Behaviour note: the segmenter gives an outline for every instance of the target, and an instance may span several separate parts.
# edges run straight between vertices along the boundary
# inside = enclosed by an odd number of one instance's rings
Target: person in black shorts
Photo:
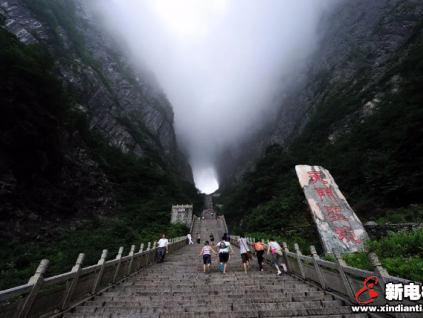
[[[222,236],[222,240],[216,244],[216,250],[219,254],[220,269],[222,274],[226,274],[226,268],[229,257],[229,253],[232,252],[233,255],[235,255],[229,242],[227,242]]]
[[[210,240],[212,247],[214,244],[214,238],[213,234],[210,234]]]

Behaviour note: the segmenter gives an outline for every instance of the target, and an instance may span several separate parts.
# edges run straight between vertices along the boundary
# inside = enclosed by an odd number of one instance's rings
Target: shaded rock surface
[[[180,180],[193,181],[191,168],[185,156],[178,148],[174,130],[174,115],[172,107],[151,73],[147,69],[134,65],[128,57],[124,44],[118,42],[99,27],[101,17],[96,16],[90,9],[88,1],[76,0],[69,2],[74,10],[66,14],[74,25],[68,25],[64,19],[58,19],[54,22],[34,11],[27,0],[0,0],[0,14],[4,19],[4,26],[26,44],[45,44],[55,60],[55,72],[63,81],[68,91],[72,93],[79,108],[88,114],[91,128],[97,131],[108,141],[126,153],[131,153],[139,157],[150,157],[160,169],[171,174]],[[3,229],[0,238],[11,239],[23,236],[27,231],[23,225],[27,220],[59,223],[66,217],[86,218],[94,215],[103,216],[110,215],[118,206],[113,195],[112,186],[104,173],[98,168],[98,164],[84,151],[84,144],[79,134],[62,131],[63,155],[61,164],[55,176],[49,179],[29,177],[25,185],[19,183],[11,168],[14,164],[0,147],[0,225]],[[13,142],[13,136],[4,142]],[[48,167],[50,162],[46,161],[44,166]]]
[[[413,0],[379,0],[371,1],[360,0],[356,1],[341,1],[321,19],[319,33],[321,37],[318,48],[307,61],[297,66],[295,73],[283,78],[275,111],[276,115],[265,126],[261,131],[253,134],[237,145],[225,150],[217,161],[220,190],[240,183],[244,173],[253,169],[255,162],[264,152],[269,145],[276,143],[288,149],[293,139],[300,134],[318,106],[329,96],[342,92],[344,85],[359,84],[364,91],[375,85],[369,93],[369,98],[362,101],[362,105],[358,105],[359,110],[348,116],[340,119],[331,126],[332,133],[327,137],[329,142],[336,142],[337,137],[348,132],[352,126],[359,124],[364,118],[376,110],[380,97],[389,91],[398,89],[401,84],[401,77],[383,78],[387,71],[395,67],[413,46],[416,39],[422,30],[423,2]]]

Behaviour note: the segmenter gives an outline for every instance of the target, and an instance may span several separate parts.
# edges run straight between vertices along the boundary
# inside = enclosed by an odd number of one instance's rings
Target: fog
[[[128,43],[134,59],[151,70],[173,106],[175,114],[175,126],[178,142],[188,155],[197,187],[205,193],[212,193],[218,186],[215,175],[215,158],[220,149],[235,143],[248,133],[263,124],[280,104],[280,100],[275,98],[287,83],[282,82],[283,75],[294,70],[316,47],[318,37],[316,33],[320,17],[334,1],[327,0],[102,0],[98,0],[109,27],[117,32]]]

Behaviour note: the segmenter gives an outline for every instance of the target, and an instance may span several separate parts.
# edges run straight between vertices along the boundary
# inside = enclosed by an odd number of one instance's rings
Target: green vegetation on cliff
[[[293,167],[298,164],[321,165],[330,171],[348,200],[360,217],[367,218],[377,217],[384,208],[398,208],[422,202],[423,180],[423,125],[423,46],[416,44],[409,54],[395,67],[388,71],[380,83],[366,88],[366,69],[355,80],[328,94],[323,100],[300,136],[294,140],[289,149],[283,149],[277,145],[270,146],[263,157],[257,162],[255,170],[246,174],[239,186],[222,194],[220,201],[224,206],[224,213],[230,225],[241,224],[242,229],[249,232],[263,232],[275,235],[282,232],[284,228],[302,225],[307,222],[311,223],[311,218]],[[340,133],[334,143],[327,140],[338,123],[347,116],[359,112],[364,101],[370,101],[380,91],[384,93],[373,113],[351,126],[348,132]],[[398,90],[390,79],[395,75],[400,77]]]
[[[94,131],[90,130],[88,117],[75,106],[72,96],[66,93],[60,80],[52,74],[54,62],[43,47],[39,45],[25,45],[19,41],[17,37],[0,27],[0,124],[0,154],[1,160],[0,173],[4,178],[4,171],[11,171],[17,182],[17,191],[10,193],[1,193],[2,198],[15,196],[24,197],[27,203],[37,199],[31,192],[35,182],[39,185],[41,179],[46,187],[43,191],[55,190],[53,184],[63,168],[65,148],[81,148],[94,160],[110,182],[119,207],[111,218],[101,220],[86,211],[85,220],[72,220],[72,212],[57,208],[56,213],[63,213],[70,220],[57,226],[56,230],[50,234],[49,240],[29,241],[16,241],[0,240],[0,290],[25,283],[34,272],[41,259],[48,258],[51,263],[48,276],[70,270],[79,252],[86,253],[85,265],[95,264],[98,260],[102,249],[109,248],[111,258],[115,256],[119,246],[124,246],[127,254],[130,245],[144,243],[158,238],[161,233],[166,232],[170,238],[186,234],[187,227],[178,225],[170,226],[171,204],[193,202],[196,211],[202,210],[203,196],[191,183],[175,179],[172,174],[162,170],[155,162],[154,157],[138,158],[130,154],[125,154],[117,148],[111,145]],[[42,233],[43,226],[35,221],[26,223],[26,228],[33,227],[33,231]],[[72,136],[78,143],[70,146],[62,139],[65,134]],[[1,220],[7,219],[10,215],[2,214]],[[44,202],[37,202],[40,208]]]
[[[310,254],[309,245],[314,244],[319,250],[317,233],[291,234],[291,227],[299,227],[313,223],[294,169],[297,164],[321,165],[330,171],[352,207],[362,219],[379,219],[381,223],[400,221],[422,222],[421,209],[409,205],[422,202],[423,182],[423,125],[423,45],[416,45],[398,65],[387,72],[381,82],[366,88],[366,73],[364,69],[355,80],[333,91],[324,98],[300,136],[294,140],[289,149],[284,149],[277,145],[269,146],[264,155],[257,163],[254,171],[246,173],[240,185],[223,193],[218,202],[224,206],[223,211],[230,227],[235,232],[244,231],[260,238],[276,237],[292,246],[295,242],[299,243],[304,254]],[[412,232],[391,233],[387,238],[367,243],[366,252],[343,256],[350,266],[372,270],[366,254],[370,251],[375,251],[390,274],[418,281],[423,281],[423,252],[420,246],[423,230]],[[346,132],[340,132],[333,143],[328,138],[343,119],[358,113],[365,102],[372,100],[380,91],[384,92],[372,114],[355,121]],[[328,77],[320,74],[318,80],[322,86],[329,85]],[[391,79],[395,76],[399,79],[397,88]]]

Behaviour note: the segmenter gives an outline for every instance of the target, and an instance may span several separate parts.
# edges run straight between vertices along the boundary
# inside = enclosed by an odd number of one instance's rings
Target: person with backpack
[[[244,270],[244,271],[247,275],[247,264],[249,267],[249,258],[250,250],[248,246],[248,243],[246,239],[244,234],[241,234],[239,239],[238,241],[240,249],[240,252],[243,264]]]
[[[222,274],[225,274],[226,272],[227,263],[229,258],[229,253],[232,252],[232,255],[235,255],[229,242],[227,242],[222,236],[222,240],[216,244],[216,250],[219,254],[220,270]]]
[[[272,254],[273,263],[277,271],[277,275],[281,275],[282,272],[280,270],[281,263],[278,257],[282,255],[282,249],[280,246],[277,242],[276,243],[272,237],[271,239],[270,237],[267,251],[267,255],[269,255],[270,250]]]
[[[255,238],[255,242],[253,245],[254,249],[255,249],[260,271],[264,271],[263,264],[264,260],[263,256],[264,252],[264,245],[259,239]]]
[[[218,254],[209,246],[209,242],[207,241],[205,241],[205,245],[202,249],[199,255],[200,257],[202,254],[203,258],[203,272],[206,273],[206,267],[207,265],[207,269],[210,270],[211,262],[211,252],[212,252],[216,255]]]

